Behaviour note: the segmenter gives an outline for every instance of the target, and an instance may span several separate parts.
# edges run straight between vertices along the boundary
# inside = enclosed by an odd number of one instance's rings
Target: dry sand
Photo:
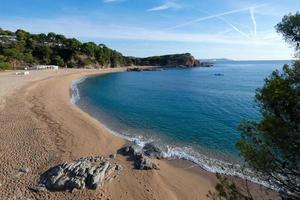
[[[0,72],[0,195],[0,199],[88,199],[161,199],[166,200],[206,199],[207,190],[212,190],[216,182],[215,175],[201,169],[186,161],[176,161],[158,160],[161,170],[155,171],[145,171],[135,170],[132,163],[119,154],[116,160],[121,164],[123,168],[120,176],[97,191],[85,190],[74,193],[62,192],[52,192],[34,193],[29,188],[36,185],[39,175],[50,167],[65,161],[70,161],[84,156],[103,155],[109,155],[124,145],[126,141],[109,133],[100,123],[70,103],[70,85],[72,80],[78,79],[83,76],[124,70],[124,68],[111,70],[87,70],[31,71],[29,76],[17,76],[12,72]],[[266,194],[260,190],[258,185],[251,184],[252,191],[256,194],[256,199],[267,199],[274,198],[274,193],[270,198],[266,198]],[[19,167],[26,167],[31,170],[28,174],[18,174]]]

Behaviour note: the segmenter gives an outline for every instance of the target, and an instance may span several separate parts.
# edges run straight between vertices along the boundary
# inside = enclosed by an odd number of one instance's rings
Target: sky
[[[293,50],[276,31],[274,27],[281,20],[284,15],[300,11],[300,0],[168,0],[0,0],[0,27],[12,31],[23,29],[32,33],[44,33],[53,32],[76,38],[84,42],[91,41],[98,43],[103,43],[110,47],[119,51],[125,55],[143,57],[147,56],[190,52],[198,59],[211,58],[226,58],[238,60],[276,60],[293,58]]]

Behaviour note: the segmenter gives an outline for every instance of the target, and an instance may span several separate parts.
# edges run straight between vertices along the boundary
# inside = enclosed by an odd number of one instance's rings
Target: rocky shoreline
[[[159,170],[160,168],[159,164],[155,163],[153,159],[160,159],[164,158],[162,150],[153,143],[148,143],[143,147],[139,146],[136,142],[132,142],[119,150],[118,152],[125,156],[129,157],[129,160],[132,160],[136,169],[145,170],[153,170],[151,169]]]
[[[195,66],[187,66],[183,65],[175,66],[161,66],[163,67],[157,66],[144,68],[142,67],[135,67],[127,68],[126,72],[137,72],[154,71],[161,71],[167,69],[173,69],[171,68],[177,69],[175,68],[184,69],[190,68],[203,67],[213,67],[213,64],[211,63],[200,63],[199,65]]]
[[[71,162],[66,162],[53,167],[41,174],[40,179],[37,186],[30,189],[36,192],[49,191],[62,191],[73,192],[77,190],[88,189],[97,189],[98,187],[102,187],[105,183],[110,181],[115,178],[120,174],[121,168],[119,164],[113,162],[113,159],[108,159],[101,156],[97,156],[93,157],[87,157]]]
[[[104,186],[105,182],[110,182],[118,176],[121,175],[122,166],[115,161],[117,154],[112,154],[107,158],[101,156],[87,157],[83,157],[77,160],[70,162],[66,162],[52,167],[39,176],[40,178],[36,186],[29,188],[35,192],[43,192],[47,191],[54,192],[59,191],[74,192],[78,190],[89,189],[95,190]],[[162,159],[163,157],[162,151],[154,144],[149,143],[142,147],[133,142],[118,150],[118,153],[128,157],[133,161],[136,169],[143,170],[158,170],[160,169],[159,165],[152,160],[157,159]],[[30,169],[24,168],[19,168],[20,173],[28,173]]]

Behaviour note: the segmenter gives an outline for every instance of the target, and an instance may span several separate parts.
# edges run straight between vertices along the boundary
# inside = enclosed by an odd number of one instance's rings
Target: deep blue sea
[[[183,158],[191,160],[208,170],[223,172],[239,175],[238,168],[242,161],[239,157],[234,145],[240,136],[238,126],[243,119],[256,120],[260,119],[259,109],[254,100],[255,90],[263,85],[264,79],[275,69],[281,69],[283,65],[290,61],[232,61],[230,62],[217,62],[212,68],[172,69],[150,72],[130,72],[114,73],[91,77],[75,82],[75,96],[76,104],[91,115],[105,124],[105,126],[114,132],[142,144],[150,141],[155,142],[163,147],[167,157]]]

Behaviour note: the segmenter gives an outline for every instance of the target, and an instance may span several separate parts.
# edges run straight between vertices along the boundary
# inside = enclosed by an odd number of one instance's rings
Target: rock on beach
[[[86,157],[72,162],[60,164],[51,168],[42,174],[40,178],[38,186],[31,189],[37,192],[48,190],[51,191],[67,191],[72,192],[73,190],[92,189],[96,189],[103,186],[106,181],[110,181],[114,176],[120,174],[121,166],[115,163],[113,164],[107,159],[103,157],[99,156],[93,157]]]

